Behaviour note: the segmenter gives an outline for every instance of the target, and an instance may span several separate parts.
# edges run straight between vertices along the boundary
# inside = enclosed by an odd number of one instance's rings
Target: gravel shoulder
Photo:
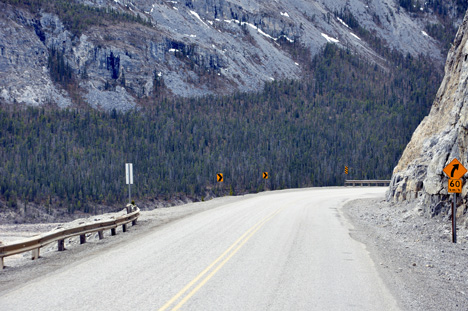
[[[381,199],[363,199],[348,202],[341,211],[354,227],[350,233],[353,238],[365,244],[382,278],[401,305],[401,310],[468,310],[468,231],[465,223],[457,229],[457,244],[451,243],[451,221],[448,217],[426,218],[420,215],[421,211],[417,205],[404,203],[396,204],[389,203]]]

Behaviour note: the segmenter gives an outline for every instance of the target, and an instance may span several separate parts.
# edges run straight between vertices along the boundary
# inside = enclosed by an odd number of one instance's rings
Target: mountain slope
[[[419,54],[430,55],[436,68],[441,67],[444,52],[443,39],[459,21],[458,2],[427,1],[423,7],[410,6],[404,1],[382,0],[377,1],[351,0],[341,4],[331,0],[315,1],[223,1],[151,1],[97,0],[89,1],[1,0],[0,5],[0,38],[2,43],[0,59],[0,97],[10,103],[18,102],[32,105],[57,104],[61,107],[86,104],[96,108],[128,110],[138,105],[142,98],[178,95],[185,97],[259,90],[267,81],[304,78],[305,64],[328,42],[332,42],[393,72],[388,60],[377,51],[381,45],[415,56]]]
[[[135,184],[131,193],[139,205],[148,204],[154,207],[154,201],[188,197],[196,200],[213,196],[254,192],[262,190],[316,186],[342,185],[344,179],[387,179],[420,120],[427,114],[436,92],[432,85],[439,85],[442,77],[432,69],[432,60],[422,57],[416,58],[386,51],[398,72],[390,73],[330,43],[306,65],[312,71],[310,78],[304,81],[291,80],[268,82],[261,91],[214,97],[163,99],[158,104],[146,103],[140,110],[124,113],[113,110],[109,112],[86,109],[53,109],[0,105],[0,154],[4,164],[0,169],[0,207],[0,211],[17,212],[27,216],[36,215],[30,205],[44,205],[55,216],[59,213],[88,212],[98,206],[118,206],[128,199],[122,170],[126,161],[134,163]],[[222,172],[226,182],[217,184],[215,176]],[[264,171],[270,172],[268,181],[261,179]],[[350,168],[349,175],[344,175],[344,165]]]

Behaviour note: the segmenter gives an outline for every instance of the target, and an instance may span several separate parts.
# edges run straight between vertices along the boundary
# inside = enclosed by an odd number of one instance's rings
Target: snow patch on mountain
[[[339,43],[339,40],[327,35],[328,34],[321,33],[321,34],[328,42],[333,43]]]

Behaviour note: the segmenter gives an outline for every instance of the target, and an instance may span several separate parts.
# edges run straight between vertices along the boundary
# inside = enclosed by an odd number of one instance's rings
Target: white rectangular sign
[[[126,169],[126,184],[133,184],[133,170],[132,163],[126,163],[125,167]]]

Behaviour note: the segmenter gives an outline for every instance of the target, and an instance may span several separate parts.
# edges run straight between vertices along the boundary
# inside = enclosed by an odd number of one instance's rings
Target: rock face
[[[391,184],[387,196],[388,200],[402,201],[407,200],[417,200],[420,204],[420,208],[428,217],[449,212],[449,195],[447,191],[448,178],[442,170],[456,157],[465,167],[468,167],[468,65],[468,14],[467,14],[457,34],[447,59],[444,78],[430,112],[423,120],[414,133],[393,173]],[[468,186],[464,177],[464,184],[458,204],[467,203]],[[464,204],[459,210],[459,215],[466,213],[466,208]]]
[[[22,11],[5,10],[7,5],[0,3],[0,10],[2,11],[0,21],[0,75],[1,79],[0,86],[0,97],[9,102],[19,102],[35,106],[44,104],[50,102],[56,103],[62,107],[70,105],[71,101],[66,93],[55,85],[51,79],[47,65],[49,52],[44,41],[46,40],[44,33],[37,34],[34,30],[38,21]],[[66,31],[62,29],[61,34],[66,35]],[[11,23],[12,19],[19,22]]]
[[[0,2],[0,98],[10,103],[19,102],[37,106],[53,101],[62,107],[70,105],[76,95],[53,82],[50,76],[48,63],[53,49],[59,51],[60,59],[72,73],[82,99],[93,107],[124,110],[133,108],[140,99],[162,91],[185,97],[213,94],[225,94],[237,91],[254,91],[262,88],[264,82],[281,79],[296,79],[301,77],[301,61],[289,51],[306,46],[314,55],[328,42],[333,42],[380,64],[385,63],[366,42],[354,34],[349,26],[334,14],[345,11],[351,13],[359,24],[396,49],[411,54],[429,53],[436,63],[443,61],[439,44],[424,31],[427,23],[438,24],[436,16],[422,7],[419,14],[408,13],[393,0],[304,1],[290,0],[276,1],[254,0],[167,1],[157,0],[77,0],[77,2],[90,7],[111,10],[139,17],[150,22],[152,26],[124,21],[105,23],[87,27],[78,35],[70,32],[59,17],[44,10],[34,14],[24,8]]]

